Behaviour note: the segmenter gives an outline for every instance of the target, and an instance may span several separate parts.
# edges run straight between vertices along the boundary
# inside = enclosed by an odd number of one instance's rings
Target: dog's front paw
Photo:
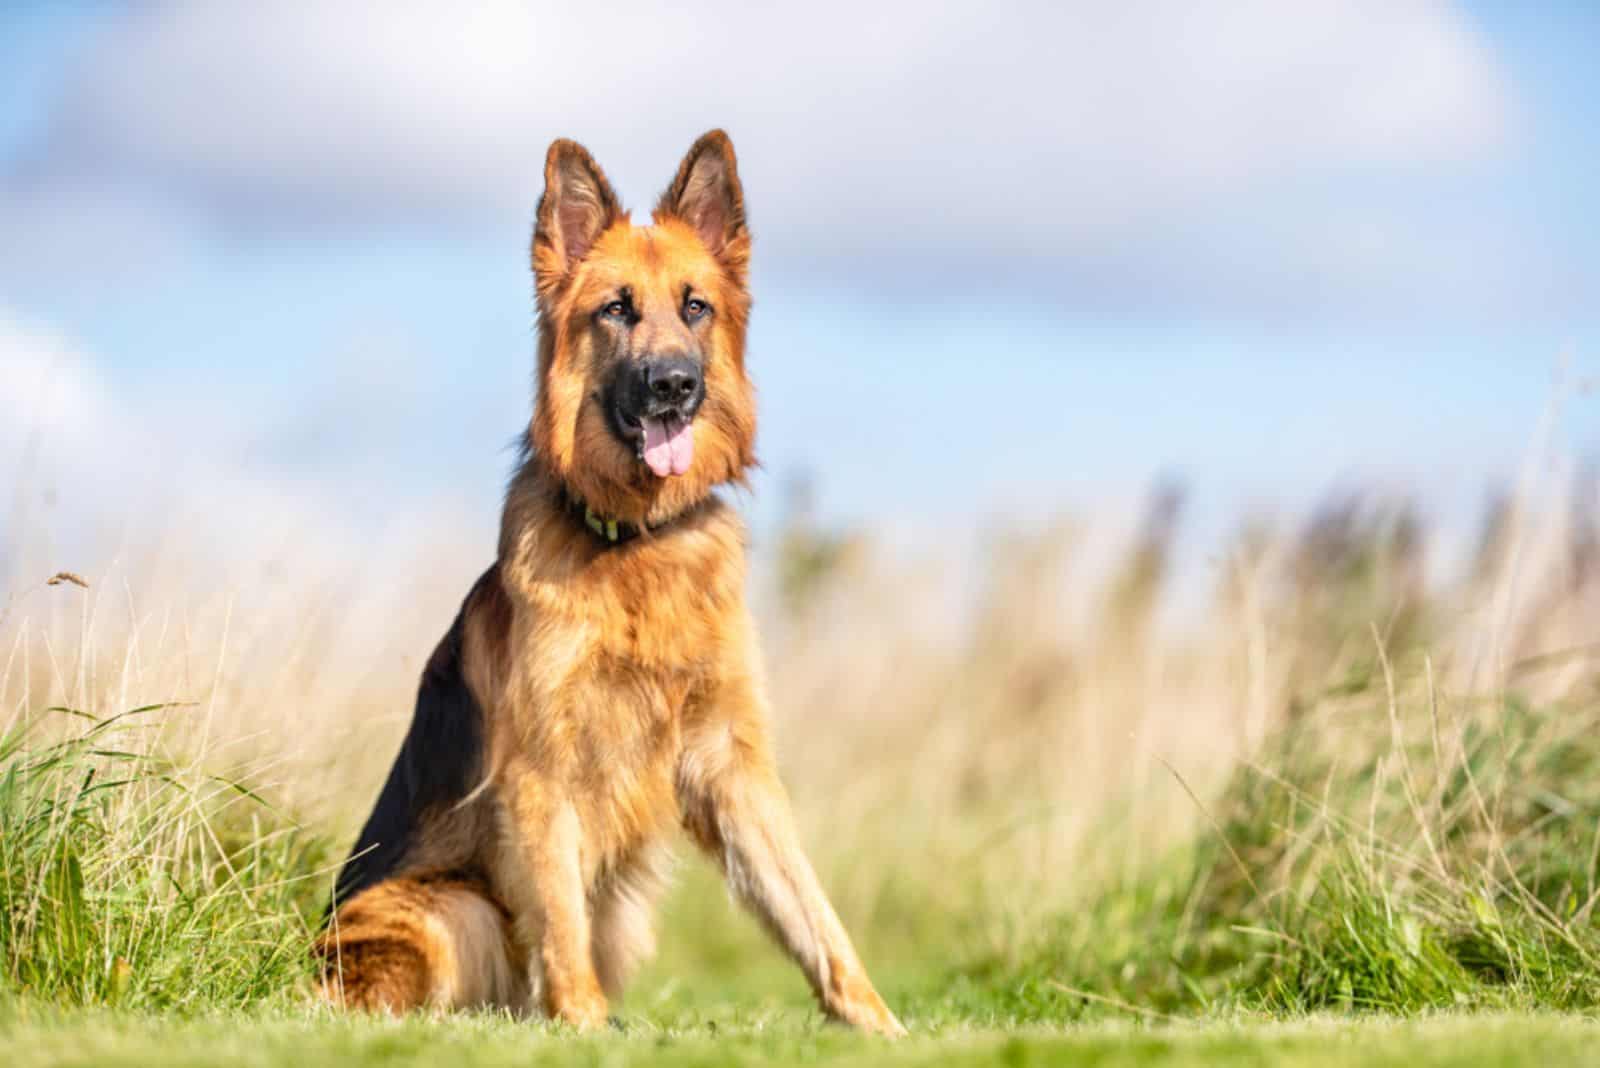
[[[869,988],[853,992],[851,996],[835,999],[825,1008],[831,1017],[865,1032],[892,1038],[904,1037],[909,1033],[875,991]]]
[[[569,991],[559,998],[552,998],[549,1008],[549,1016],[583,1032],[591,1032],[603,1029],[608,1026],[608,1006],[604,994],[597,987],[591,990]]]

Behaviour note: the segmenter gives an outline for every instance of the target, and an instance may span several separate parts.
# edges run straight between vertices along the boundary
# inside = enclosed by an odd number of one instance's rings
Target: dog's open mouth
[[[675,412],[654,416],[633,417],[618,407],[616,413],[618,422],[635,449],[637,455],[656,476],[664,478],[686,474],[693,460],[694,436],[693,421]]]

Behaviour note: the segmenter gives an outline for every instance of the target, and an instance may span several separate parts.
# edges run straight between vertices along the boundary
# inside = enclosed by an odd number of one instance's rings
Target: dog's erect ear
[[[538,206],[533,244],[533,263],[540,292],[544,293],[568,275],[589,251],[602,233],[622,216],[623,212],[617,197],[599,166],[582,146],[570,140],[560,139],[550,144],[545,165],[545,188]]]
[[[682,162],[672,183],[656,205],[655,218],[676,217],[692,226],[710,251],[726,261],[731,257],[743,261],[747,236],[744,203],[733,147],[726,133],[719,129],[704,134],[692,146]]]

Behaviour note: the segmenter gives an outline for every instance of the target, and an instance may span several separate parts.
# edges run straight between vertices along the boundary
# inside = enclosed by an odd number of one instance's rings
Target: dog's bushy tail
[[[336,910],[314,947],[321,969],[320,996],[337,1006],[399,1014],[419,1008],[452,1009],[491,1006],[523,1011],[528,1001],[527,979],[518,967],[508,915],[481,880],[454,873],[389,878],[364,890]]]

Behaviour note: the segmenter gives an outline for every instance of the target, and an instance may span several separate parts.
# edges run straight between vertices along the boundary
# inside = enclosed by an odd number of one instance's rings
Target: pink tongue
[[[683,419],[669,418],[643,418],[642,423],[645,435],[644,459],[653,472],[661,478],[684,474],[690,467],[693,456],[693,425]]]

